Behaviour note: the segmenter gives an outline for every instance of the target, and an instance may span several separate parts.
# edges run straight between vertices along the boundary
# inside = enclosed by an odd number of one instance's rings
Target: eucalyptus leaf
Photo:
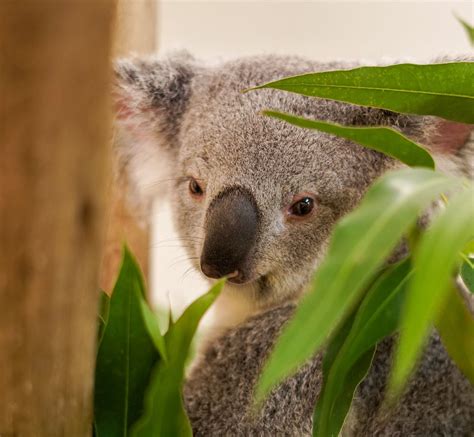
[[[423,115],[432,115],[464,123],[474,123],[474,62],[451,62],[449,63],[422,65],[402,64],[379,67],[361,67],[353,69],[312,73],[285,78],[258,86],[252,89],[273,88],[310,96],[342,101],[359,105],[387,109],[396,112]]]
[[[143,411],[143,397],[150,378],[151,372],[159,357],[156,347],[148,331],[143,315],[141,306],[144,299],[144,285],[141,273],[135,260],[127,248],[124,248],[121,269],[110,300],[108,321],[105,327],[99,347],[96,365],[94,411],[96,432],[102,437],[126,436],[131,426],[141,415]]]
[[[370,189],[357,209],[346,217],[336,226],[325,258],[315,274],[310,291],[301,301],[292,320],[288,323],[276,343],[274,350],[265,366],[256,390],[256,401],[261,401],[271,388],[293,373],[323,345],[331,334],[341,325],[378,269],[393,250],[402,237],[414,224],[420,212],[442,193],[460,185],[462,182],[439,173],[424,169],[406,169],[400,171],[388,173]]]
[[[429,152],[397,131],[387,127],[370,127],[344,126],[319,120],[310,120],[288,114],[272,111],[264,111],[264,114],[287,122],[300,127],[318,130],[354,141],[366,147],[383,153],[399,160],[409,166],[416,167],[420,167],[435,168],[435,163]]]
[[[463,254],[467,256],[474,256],[474,238],[467,242],[462,251]],[[474,258],[472,258],[473,259],[474,261]]]
[[[199,298],[190,305],[176,322],[171,324],[165,336],[166,349],[168,354],[166,363],[164,360],[159,362],[153,372],[152,380],[145,396],[145,413],[133,428],[132,433],[133,437],[192,436],[192,430],[183,405],[182,393],[185,365],[194,335],[201,319],[220,293],[225,281],[221,280],[214,285],[209,292]]]
[[[435,324],[444,345],[449,354],[459,368],[474,386],[474,318],[456,287],[451,287],[450,292],[443,304],[443,311],[441,311]]]
[[[474,47],[474,27],[472,26],[466,21],[459,17],[456,17],[459,22],[463,27],[466,32],[467,35],[471,45],[472,46]]]
[[[396,398],[400,393],[421,352],[422,347],[432,324],[439,314],[450,288],[455,272],[461,261],[459,254],[465,244],[474,234],[474,187],[470,186],[452,199],[446,207],[445,211],[434,220],[429,230],[424,234],[415,250],[413,261],[415,271],[407,297],[400,328],[400,337],[394,360],[394,366],[391,376],[389,391],[391,397]]]
[[[372,346],[362,354],[356,362],[352,365],[350,377],[343,381],[344,389],[339,395],[337,399],[337,403],[333,405],[330,414],[330,419],[327,420],[321,415],[325,414],[317,408],[314,413],[313,420],[313,437],[325,436],[337,437],[343,425],[349,411],[354,395],[355,390],[368,373],[376,350],[376,346]],[[327,398],[330,393],[323,391],[319,400],[322,404],[326,405],[331,402]]]
[[[99,314],[98,319],[99,317],[98,340],[98,345],[101,342],[105,328],[108,322],[109,311],[110,303],[110,298],[104,291],[100,291]]]
[[[323,374],[323,385],[315,409],[313,417],[313,436],[318,436],[320,427],[319,423],[321,419],[320,414],[321,410],[320,406],[326,403],[327,392],[325,389],[331,368],[346,340],[350,332],[355,316],[355,311],[336,332],[329,342],[325,350],[322,366]]]
[[[466,288],[471,292],[469,293],[474,293],[474,257],[468,257],[463,263],[461,269],[460,274],[464,284],[465,284]]]
[[[142,315],[149,334],[154,342],[156,348],[159,352],[161,358],[165,361],[167,361],[167,354],[165,340],[160,330],[159,323],[157,315],[153,312],[145,300],[143,300],[139,303],[141,304]]]
[[[391,335],[395,332],[398,325],[402,305],[406,292],[408,279],[410,275],[410,262],[406,260],[399,264],[391,267],[384,272],[371,288],[362,302],[357,312],[349,333],[334,359],[324,383],[321,396],[316,406],[313,422],[313,436],[338,436],[348,414],[355,390],[369,369],[375,350],[376,344],[386,337]]]

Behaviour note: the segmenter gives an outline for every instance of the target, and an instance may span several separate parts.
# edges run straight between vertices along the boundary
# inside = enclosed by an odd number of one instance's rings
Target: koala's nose
[[[232,187],[220,193],[211,203],[207,211],[205,227],[206,234],[201,257],[201,269],[205,275],[211,278],[220,278],[228,275],[234,282],[245,282],[246,276],[245,265],[248,260],[248,256],[255,243],[258,227],[259,215],[255,200],[249,191],[241,187]]]

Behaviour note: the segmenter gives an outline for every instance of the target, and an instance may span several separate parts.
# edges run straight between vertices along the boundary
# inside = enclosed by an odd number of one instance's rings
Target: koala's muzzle
[[[255,243],[259,221],[259,215],[256,203],[251,193],[240,187],[233,187],[222,192],[212,201],[207,211],[205,227],[205,240],[201,256],[201,271],[210,278],[220,278],[228,275],[231,281],[237,283],[242,283],[247,281],[246,265],[249,254]]]

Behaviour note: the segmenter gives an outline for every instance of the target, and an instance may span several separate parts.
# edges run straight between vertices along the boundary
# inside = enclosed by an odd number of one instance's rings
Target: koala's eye
[[[191,177],[189,181],[189,190],[192,196],[198,198],[202,196],[203,196],[204,192],[203,188],[201,186],[197,181],[197,180]]]
[[[315,201],[312,197],[304,196],[292,204],[289,209],[288,212],[290,216],[298,218],[307,216],[312,213],[315,205]]]

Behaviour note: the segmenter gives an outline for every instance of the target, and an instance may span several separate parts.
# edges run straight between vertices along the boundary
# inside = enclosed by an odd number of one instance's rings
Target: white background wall
[[[470,1],[298,1],[191,1],[169,0],[161,2],[159,10],[159,47],[162,52],[177,48],[186,48],[198,57],[209,58],[228,58],[246,54],[269,53],[299,54],[321,60],[338,59],[354,59],[371,60],[408,58],[421,62],[440,55],[449,54],[473,53],[464,31],[452,14],[460,16],[472,24],[474,20],[474,3]],[[173,231],[168,207],[159,203],[155,209],[151,251],[152,273],[151,281],[156,303],[167,306],[169,300],[176,314],[206,288],[205,283],[190,267]]]

